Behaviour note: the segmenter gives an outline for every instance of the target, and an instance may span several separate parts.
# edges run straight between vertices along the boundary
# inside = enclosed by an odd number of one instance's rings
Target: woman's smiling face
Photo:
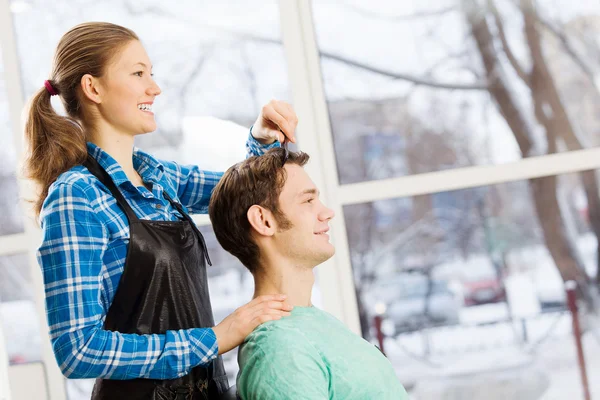
[[[98,79],[102,92],[101,101],[98,105],[99,117],[115,130],[125,134],[134,135],[146,133],[156,130],[157,125],[152,107],[156,96],[160,94],[161,90],[152,77],[152,66],[149,58],[142,44],[137,40],[132,40],[119,52],[108,66],[103,76]]]

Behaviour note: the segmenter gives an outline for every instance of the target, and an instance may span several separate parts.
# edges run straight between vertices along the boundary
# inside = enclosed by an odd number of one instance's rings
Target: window
[[[384,349],[407,386],[426,381],[427,376],[452,367],[460,359],[467,359],[476,352],[480,360],[465,367],[493,371],[497,365],[503,365],[522,351],[523,345],[536,350],[538,361],[547,366],[551,383],[565,371],[553,367],[557,358],[573,372],[572,386],[578,385],[577,362],[573,353],[570,315],[566,309],[566,299],[562,276],[580,276],[593,286],[598,273],[598,233],[593,230],[590,219],[595,212],[589,205],[583,180],[598,174],[598,170],[425,195],[405,199],[387,200],[388,206],[382,208],[382,201],[346,206],[344,211],[362,326],[364,337],[376,341],[375,316],[383,316],[382,331],[386,336]],[[597,342],[586,342],[586,352],[596,352]],[[504,358],[497,353],[499,347],[503,349]],[[388,205],[394,202],[395,211]]]
[[[8,235],[24,232],[23,215],[19,205],[19,199],[17,181],[17,166],[16,153],[14,145],[14,134],[9,119],[9,112],[2,60],[0,56],[0,138],[3,144],[0,148],[0,207],[3,211],[0,215],[0,235]]]
[[[15,254],[11,255],[0,256],[0,320],[7,349],[10,365],[35,362],[41,360],[41,349],[40,345],[41,333],[38,314],[35,306],[33,288],[31,280],[28,258],[26,254]]]
[[[430,2],[382,0],[361,0],[337,2],[326,0],[313,0],[312,7],[323,81],[340,180],[342,184],[424,173],[467,166],[501,164],[532,156],[599,145],[598,110],[600,106],[600,95],[594,85],[594,73],[581,67],[587,63],[597,67],[593,57],[598,51],[593,39],[600,31],[600,27],[591,15],[600,13],[600,6],[584,2],[561,8],[551,2],[540,2],[539,13],[561,31],[576,50],[571,54],[551,30],[540,30],[540,43],[544,50],[541,65],[549,70],[558,94],[547,101],[558,101],[554,106],[539,101],[540,88],[527,86],[517,73],[518,69],[505,58],[497,27],[502,26],[508,38],[509,47],[524,71],[529,71],[533,49],[522,31],[523,14],[512,2],[498,2],[501,23],[495,22],[491,14],[488,29],[495,46],[488,47],[474,35],[468,21],[477,21],[477,10],[470,10],[456,1]],[[547,139],[553,135],[554,124],[536,119],[535,106],[548,115],[565,115],[561,141],[555,148]],[[502,93],[487,92],[487,81],[494,79],[494,71],[498,72]],[[482,53],[487,48],[493,51],[490,57],[496,64],[493,71],[483,68]],[[533,73],[536,80],[542,74],[536,69]],[[546,79],[544,88],[553,84]]]

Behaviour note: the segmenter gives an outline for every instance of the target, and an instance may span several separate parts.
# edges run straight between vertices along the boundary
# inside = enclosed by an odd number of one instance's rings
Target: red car
[[[469,280],[463,281],[464,293],[464,304],[467,306],[471,306],[484,304],[501,302],[506,300],[506,293],[501,280],[496,277],[488,277],[486,278],[482,278],[475,280]]]

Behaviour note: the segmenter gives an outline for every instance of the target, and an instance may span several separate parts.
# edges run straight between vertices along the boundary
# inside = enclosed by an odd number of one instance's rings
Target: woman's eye
[[[137,71],[139,72],[135,72],[134,75],[141,77],[143,73],[143,71]]]

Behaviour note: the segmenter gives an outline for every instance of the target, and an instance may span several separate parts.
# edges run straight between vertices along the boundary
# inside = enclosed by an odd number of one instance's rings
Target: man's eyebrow
[[[299,197],[303,196],[307,194],[319,195],[320,194],[319,190],[315,188],[310,188],[312,189],[306,189],[296,195]]]

